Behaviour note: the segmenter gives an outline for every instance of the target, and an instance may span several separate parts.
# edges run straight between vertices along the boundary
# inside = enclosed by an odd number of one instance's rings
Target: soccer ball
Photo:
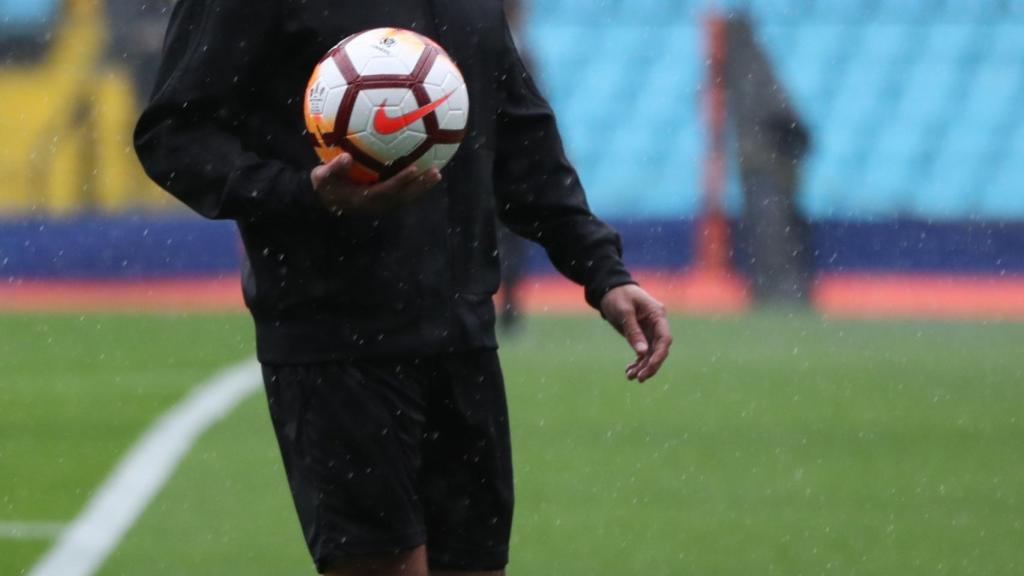
[[[414,32],[397,28],[380,28],[352,35],[330,50],[313,71],[305,96],[305,117],[308,131],[319,157],[326,162],[347,151],[355,160],[348,176],[356,182],[371,183],[387,178],[414,164],[421,170],[444,167],[456,152],[464,136],[469,110],[469,97],[463,76],[446,52],[432,40]]]

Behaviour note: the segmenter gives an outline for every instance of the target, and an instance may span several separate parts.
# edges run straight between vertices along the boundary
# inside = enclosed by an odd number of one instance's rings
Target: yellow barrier
[[[42,60],[32,65],[8,65],[0,69],[0,216],[36,214],[60,216],[84,212],[162,211],[176,208],[169,199],[146,179],[131,148],[131,132],[139,109],[128,71],[105,65],[106,29],[102,3],[98,0],[68,0],[48,51]]]

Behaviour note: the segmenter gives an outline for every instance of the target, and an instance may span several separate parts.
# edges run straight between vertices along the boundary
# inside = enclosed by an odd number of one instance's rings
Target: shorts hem
[[[457,571],[500,571],[506,568],[509,562],[509,547],[503,547],[487,549],[471,548],[455,548],[439,546],[431,546],[428,541],[427,549],[429,569],[434,570]]]
[[[334,543],[323,547],[325,551],[315,557],[314,562],[320,574],[324,573],[336,563],[347,559],[379,555],[391,555],[417,548],[427,543],[427,534],[422,529],[410,532],[397,534],[388,537],[355,541],[349,540]]]

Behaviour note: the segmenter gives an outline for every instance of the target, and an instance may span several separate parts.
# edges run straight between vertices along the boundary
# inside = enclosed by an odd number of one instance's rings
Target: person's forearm
[[[307,172],[272,159],[261,158],[243,150],[240,140],[211,122],[174,112],[175,106],[152,106],[142,116],[136,129],[135,146],[141,163],[154,181],[202,216],[215,219],[256,220],[268,217],[290,217],[300,215],[318,206]]]

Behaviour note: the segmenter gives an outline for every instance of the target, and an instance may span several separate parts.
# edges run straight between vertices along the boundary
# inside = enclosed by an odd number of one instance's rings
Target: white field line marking
[[[0,521],[0,540],[49,540],[57,537],[62,533],[65,528],[65,524],[56,522],[5,521]]]
[[[82,511],[63,532],[53,548],[28,572],[28,576],[90,576],[95,573],[170,477],[196,440],[209,428],[229,414],[240,402],[259,389],[261,378],[260,369],[255,360],[250,360],[223,371],[200,385],[183,400],[159,417],[121,460]]]

